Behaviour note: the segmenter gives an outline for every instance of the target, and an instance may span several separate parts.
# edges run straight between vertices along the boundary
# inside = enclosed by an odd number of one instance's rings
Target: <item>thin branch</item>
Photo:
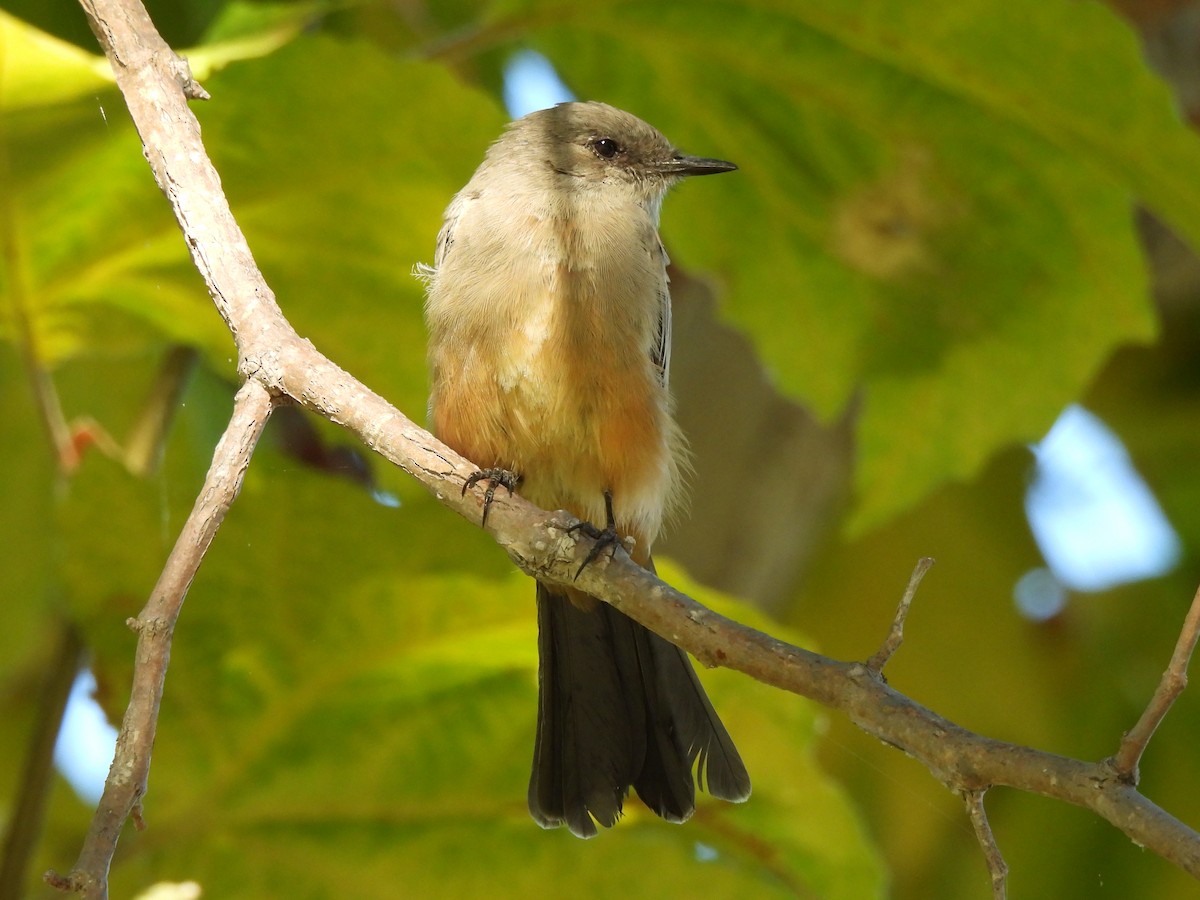
[[[89,416],[79,416],[64,425],[69,455],[59,454],[68,470],[78,465],[84,451],[92,446],[111,459],[124,465],[128,471],[139,477],[147,477],[155,471],[160,463],[169,430],[179,409],[179,402],[199,357],[198,351],[189,347],[175,346],[166,353],[136,420],[124,444],[117,440],[100,422]],[[53,391],[53,385],[47,374],[46,385]]]
[[[993,834],[986,812],[984,804],[985,789],[963,791],[962,797],[966,806],[968,817],[973,827],[986,861],[991,879],[993,900],[1006,900],[1007,894],[1006,888],[1008,868]]]
[[[203,486],[143,611],[128,622],[138,636],[131,696],[117,740],[115,756],[99,804],[76,865],[67,877],[47,872],[47,880],[56,887],[76,891],[86,897],[101,900],[107,896],[107,875],[124,822],[132,815],[137,823],[141,817],[140,801],[147,789],[149,767],[175,623],[193,578],[221,522],[238,493],[249,462],[275,401],[257,382],[250,381],[237,392],[231,420],[217,446]]]
[[[935,561],[932,557],[922,557],[917,562],[896,612],[889,634],[879,649],[866,663],[867,669],[877,674],[881,674],[884,667],[902,643],[904,626],[910,607],[920,583]]]
[[[5,299],[13,330],[11,339],[17,347],[39,418],[50,445],[55,451],[56,467],[59,473],[70,472],[78,465],[79,460],[53,379],[43,357],[30,311],[33,304],[28,277],[29,265],[24,256],[26,250],[18,236],[20,232],[13,190],[0,191],[0,260],[5,272]],[[10,160],[10,141],[4,138],[0,143],[0,183],[7,185],[14,184]]]
[[[23,298],[21,264],[13,265],[10,259],[9,268],[12,283],[9,290],[9,306],[16,333],[15,338],[37,410],[49,443],[55,450],[56,467],[60,473],[74,471],[80,462],[80,455],[70,426],[67,422],[52,374],[37,350],[37,338]]]
[[[1200,834],[1155,806],[1107,764],[1075,760],[980,736],[960,727],[893,690],[868,665],[837,661],[790,645],[713,613],[633,563],[624,553],[602,558],[573,580],[593,541],[567,530],[573,520],[537,509],[519,496],[497,496],[486,529],[524,571],[549,584],[574,585],[607,602],[709,664],[725,666],[846,713],[861,728],[919,760],[944,783],[963,794],[1001,784],[1073,803],[1095,811],[1142,845],[1200,878]],[[478,525],[482,488],[460,497],[461,486],[475,468],[299,338],[280,312],[232,215],[185,98],[200,93],[136,0],[80,0],[112,65],[145,148],[145,155],[178,220],[190,252],[236,342],[245,388],[265,418],[271,396],[285,396],[349,429],[375,451],[413,475],[445,504]],[[117,833],[144,790],[148,745],[132,746],[139,733],[131,728],[119,749],[104,797],[75,874],[56,883],[100,897]],[[133,699],[125,719],[152,734],[162,674],[152,670],[168,618],[143,613]],[[174,575],[177,606],[194,570]],[[900,613],[887,643],[898,645],[904,620]],[[211,523],[194,513],[186,528]],[[239,458],[247,462],[252,439]],[[208,487],[197,504],[209,503]]]
[[[144,477],[156,471],[160,463],[170,428],[180,407],[180,401],[199,359],[199,353],[195,348],[176,345],[169,349],[161,362],[138,417],[125,440],[121,458],[130,472]]]
[[[945,784],[961,791],[1004,785],[1091,809],[1135,840],[1200,879],[1200,835],[1138,793],[1135,787],[1117,779],[1107,765],[1068,758],[972,733],[892,689],[861,663],[841,662],[798,648],[737,623],[701,606],[620,554],[583,571],[576,586],[609,603],[685,649],[709,666],[724,666],[846,713],[857,726],[917,759]],[[492,512],[500,541],[523,569],[541,580],[566,584],[590,541],[576,548],[561,537],[561,523],[520,515],[516,539],[509,539],[512,511],[503,508]],[[524,501],[504,499],[507,508]]]
[[[1109,760],[1118,777],[1136,785],[1139,779],[1138,766],[1149,742],[1157,728],[1177,698],[1188,685],[1187,669],[1200,635],[1200,588],[1193,599],[1169,663],[1150,701],[1135,726],[1123,736],[1118,752]]]
[[[50,663],[39,701],[26,759],[18,780],[18,793],[9,812],[8,826],[0,852],[0,898],[24,896],[26,873],[40,834],[54,774],[54,752],[63,716],[73,684],[83,664],[85,647],[77,628],[69,623],[61,626],[58,647]]]

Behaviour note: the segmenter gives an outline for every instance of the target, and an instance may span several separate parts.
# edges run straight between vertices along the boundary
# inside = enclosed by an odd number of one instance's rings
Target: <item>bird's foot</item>
[[[488,515],[497,487],[502,486],[506,488],[511,497],[514,490],[522,481],[522,475],[506,469],[497,467],[489,467],[477,471],[467,478],[462,489],[462,496],[479,482],[487,482],[487,487],[484,494],[482,513],[482,525],[486,526]]]
[[[595,542],[576,572],[575,579],[577,579],[584,569],[596,559],[604,550],[609,549],[610,558],[614,557],[617,549],[622,545],[622,541],[616,529],[612,503],[612,496],[610,491],[604,491],[607,524],[604,529],[600,529],[591,523],[586,521],[578,522],[566,529],[568,533],[578,531],[584,534]]]

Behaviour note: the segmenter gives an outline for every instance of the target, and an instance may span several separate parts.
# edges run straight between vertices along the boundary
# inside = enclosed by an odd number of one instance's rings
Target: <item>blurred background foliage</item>
[[[411,265],[430,260],[442,210],[503,126],[505,74],[516,53],[543,53],[573,93],[630,108],[692,152],[736,160],[738,175],[682,188],[666,205],[663,231],[675,263],[676,393],[698,463],[690,511],[663,543],[671,581],[740,618],[845,659],[871,655],[918,556],[939,559],[919,595],[890,683],[955,721],[986,734],[1092,760],[1111,754],[1155,686],[1198,578],[1197,332],[1200,148],[1188,123],[1200,86],[1200,12],[1192,5],[969,0],[955,4],[715,0],[284,3],[157,0],[150,15],[214,97],[194,107],[233,208],[289,320],[323,351],[421,422],[426,391],[420,290]],[[755,776],[755,796],[740,808],[708,804],[682,829],[632,810],[619,827],[586,844],[535,828],[523,808],[537,685],[531,586],[486,538],[327,424],[287,410],[277,416],[183,609],[145,807],[149,830],[125,835],[113,872],[113,896],[132,896],[157,881],[196,881],[209,897],[615,895],[989,897],[986,872],[961,808],[921,767],[824,712],[724,671],[704,675]],[[235,354],[141,155],[139,141],[80,10],[72,4],[3,0],[0,24],[0,465],[0,820],[11,834],[37,825],[17,812],[37,732],[60,711],[40,687],[86,654],[103,708],[118,722],[126,700],[134,639],[123,623],[140,608],[191,504],[232,403]],[[1028,449],[1070,404],[1083,403],[1118,435],[1177,535],[1170,573],[1085,594],[1057,581],[1063,603],[1038,618],[1012,599],[1021,578],[1046,566],[1026,515],[1026,495],[1044,479]],[[1185,897],[1195,883],[1085,811],[998,789],[988,803],[1016,895]],[[1200,787],[1192,750],[1200,736],[1200,701],[1185,693],[1142,765],[1145,793],[1188,822],[1200,823]],[[40,842],[15,896],[48,896],[37,875],[74,860],[91,808],[54,776]]]

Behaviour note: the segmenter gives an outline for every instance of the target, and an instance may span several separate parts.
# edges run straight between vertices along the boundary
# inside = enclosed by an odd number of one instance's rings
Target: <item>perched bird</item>
[[[546,509],[564,509],[586,522],[600,549],[632,537],[631,558],[652,571],[651,548],[668,510],[677,501],[686,454],[670,396],[671,315],[666,254],[658,233],[660,207],[667,190],[684,177],[733,171],[731,162],[682,155],[654,128],[632,115],[599,102],[570,102],[513,121],[445,212],[433,268],[426,268],[432,427],[440,439],[481,468],[467,483],[487,482],[484,519],[494,491],[502,485]],[[695,777],[714,797],[743,802],[750,793],[750,780],[737,751],[683,651],[604,603],[574,589],[537,583],[540,664],[538,723],[528,801],[533,818],[545,828],[566,825],[576,836],[589,837],[618,820],[630,786],[658,816],[680,823],[694,812]]]

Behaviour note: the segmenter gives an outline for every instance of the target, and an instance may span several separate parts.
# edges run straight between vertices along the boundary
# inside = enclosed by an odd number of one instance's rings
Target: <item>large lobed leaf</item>
[[[610,100],[642,114],[693,152],[729,157],[743,167],[739,175],[682,189],[667,205],[667,238],[687,266],[722,273],[728,284],[727,315],[751,335],[782,388],[827,417],[860,395],[857,528],[880,523],[948,479],[969,478],[1000,447],[1040,436],[1063,405],[1078,396],[1117,344],[1152,338],[1154,323],[1131,214],[1136,197],[1195,241],[1200,237],[1200,146],[1175,113],[1165,87],[1145,69],[1134,35],[1100,4],[979,0],[963,3],[801,3],[770,0],[580,4],[537,0],[495,4],[493,34],[522,33],[546,53],[580,95]]]
[[[286,459],[262,450],[188,597],[172,659],[146,804],[151,830],[126,837],[113,876],[113,894],[125,896],[155,879],[196,880],[213,896],[377,896],[381,885],[401,885],[410,896],[520,896],[570,883],[586,895],[692,893],[789,897],[797,888],[846,899],[881,895],[881,868],[843,794],[821,775],[811,754],[816,724],[812,707],[728,672],[707,677],[714,699],[740,743],[756,780],[754,801],[740,807],[705,801],[687,828],[664,824],[631,801],[625,823],[591,843],[541,831],[529,818],[524,803],[536,707],[536,639],[532,588],[482,533],[454,519],[424,494],[405,495],[399,508],[383,507],[349,483],[289,467]],[[93,459],[79,476],[61,520],[74,552],[67,585],[95,647],[98,677],[121,707],[133,640],[120,623],[148,591],[164,526],[180,517],[202,462],[185,448],[195,424],[186,415],[163,482],[178,489],[134,481]],[[730,605],[672,571],[672,580],[726,611]],[[103,509],[124,509],[120,523],[106,525]]]

